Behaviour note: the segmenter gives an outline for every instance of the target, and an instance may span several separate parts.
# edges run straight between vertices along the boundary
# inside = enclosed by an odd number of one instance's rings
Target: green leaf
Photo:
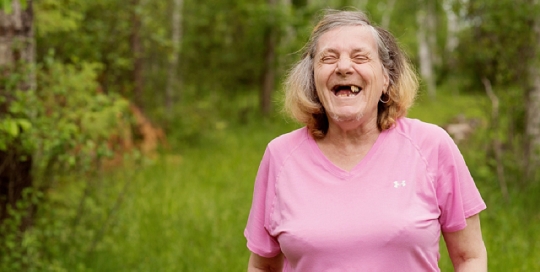
[[[30,129],[32,126],[31,122],[27,119],[25,119],[19,118],[21,119],[17,119],[18,126],[19,125],[22,129],[22,131],[26,131]]]
[[[12,119],[7,119],[6,121],[5,119],[6,125],[6,131],[9,135],[13,137],[17,137],[19,134],[19,129],[16,121]]]
[[[12,1],[14,0],[0,0],[0,6],[5,13],[7,14],[11,14],[13,12],[12,7]]]

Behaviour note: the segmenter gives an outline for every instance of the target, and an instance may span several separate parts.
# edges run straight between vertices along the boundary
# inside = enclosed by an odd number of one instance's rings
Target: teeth
[[[354,94],[355,93],[359,92],[359,88],[356,86],[351,86],[351,90]]]

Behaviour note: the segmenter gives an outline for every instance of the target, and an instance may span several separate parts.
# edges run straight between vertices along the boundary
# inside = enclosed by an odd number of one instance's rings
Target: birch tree
[[[32,1],[28,0],[25,7],[19,0],[12,0],[7,8],[9,14],[0,9],[0,83],[0,128],[0,134],[8,133],[15,138],[19,132],[19,126],[12,120],[3,120],[8,112],[8,106],[13,98],[14,92],[19,90],[24,91],[34,87],[35,83],[33,67],[34,59],[34,39]],[[0,221],[6,218],[8,205],[14,207],[16,203],[22,196],[23,189],[32,186],[32,178],[30,174],[32,163],[31,158],[21,159],[24,155],[13,142],[1,142],[6,138],[0,137]]]
[[[133,9],[131,16],[131,32],[130,43],[131,51],[133,55],[133,67],[132,71],[133,89],[133,95],[135,102],[139,107],[143,107],[143,91],[144,87],[143,70],[144,63],[143,58],[143,45],[141,35],[141,25],[142,27],[141,11],[142,9],[141,0],[131,0],[131,4]]]
[[[525,149],[528,153],[527,164],[527,176],[529,177],[534,176],[533,173],[537,168],[540,159],[540,18],[536,17],[534,20],[532,32],[533,32],[533,49],[532,59],[529,65],[529,89],[527,95],[527,106],[526,110],[527,114],[526,127],[527,142],[528,148]],[[537,0],[533,2],[536,7],[538,7],[539,1]]]
[[[452,7],[454,0],[445,0],[443,3],[443,9],[444,9],[447,21],[447,35],[446,39],[445,50],[447,54],[451,53],[458,47],[459,41],[458,34],[461,28],[458,15],[453,11]]]
[[[417,12],[416,16],[418,29],[417,30],[418,56],[419,59],[420,73],[422,77],[425,82],[428,95],[432,98],[434,98],[436,93],[435,78],[432,48],[429,39],[430,39],[429,35],[434,35],[430,31],[431,27],[427,24],[432,23],[428,20],[427,11],[424,9],[420,8]]]
[[[8,1],[9,7],[5,7],[7,12],[0,10],[0,43],[0,67],[4,70],[16,70],[21,67],[17,64],[30,64],[30,68],[34,61],[35,50],[34,43],[33,16],[31,0],[26,1],[26,7],[23,7],[20,0]],[[20,81],[19,89],[29,89],[35,85],[34,72],[29,70],[25,73],[27,77],[26,80]],[[5,86],[0,86],[1,89]]]
[[[175,101],[175,94],[174,96],[175,87],[177,88],[180,81],[181,83],[181,75],[178,74],[178,66],[180,54],[182,38],[182,26],[183,0],[173,0],[172,25],[171,24],[172,35],[171,39],[172,45],[172,51],[171,55],[169,59],[168,68],[168,76],[166,89],[165,96],[165,102],[166,110],[169,115],[172,113],[173,102]],[[180,91],[179,89],[175,90]]]
[[[275,62],[276,56],[277,34],[275,20],[271,13],[276,11],[278,7],[278,3],[277,0],[268,0],[269,13],[267,18],[268,22],[266,26],[264,40],[265,45],[264,62],[260,100],[260,106],[262,113],[266,116],[270,114],[271,110],[271,99],[273,90],[275,86]]]

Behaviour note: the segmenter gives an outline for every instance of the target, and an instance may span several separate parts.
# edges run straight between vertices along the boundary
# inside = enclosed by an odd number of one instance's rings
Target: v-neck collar
[[[347,179],[351,177],[355,176],[365,169],[364,167],[375,154],[384,141],[388,134],[388,133],[392,128],[386,130],[381,132],[378,136],[375,142],[363,159],[349,171],[343,169],[339,167],[332,162],[328,158],[322,151],[318,145],[313,137],[309,134],[308,140],[309,144],[314,155],[313,158],[314,160],[328,171],[334,175],[342,179]]]

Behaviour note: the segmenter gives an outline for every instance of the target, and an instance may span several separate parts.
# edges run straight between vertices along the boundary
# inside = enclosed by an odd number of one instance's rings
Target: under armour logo
[[[394,187],[397,188],[401,186],[404,187],[406,186],[406,181],[404,180],[402,181],[394,181]]]

